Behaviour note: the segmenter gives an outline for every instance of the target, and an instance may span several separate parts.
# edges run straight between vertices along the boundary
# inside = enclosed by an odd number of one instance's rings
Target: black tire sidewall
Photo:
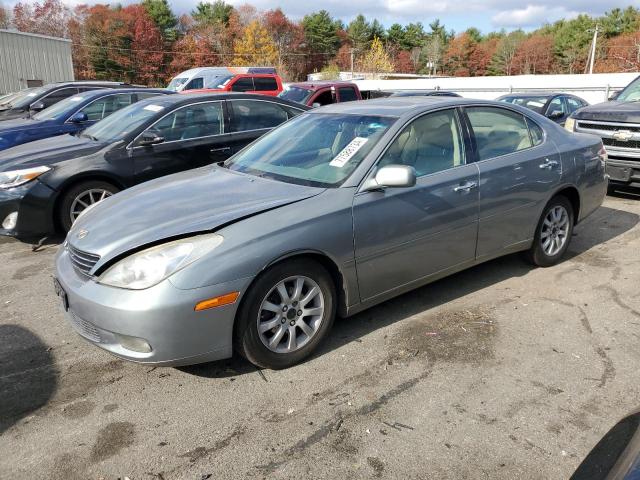
[[[326,337],[331,328],[335,318],[336,304],[335,288],[330,275],[324,267],[315,261],[306,259],[284,261],[274,266],[259,276],[247,292],[238,311],[234,337],[235,350],[252,363],[260,367],[275,369],[286,368],[300,362],[311,354]],[[292,353],[277,353],[270,350],[262,343],[257,328],[258,310],[263,299],[273,287],[283,279],[298,275],[303,275],[312,279],[318,284],[324,297],[325,310],[321,325],[313,338],[302,348]]]
[[[558,263],[562,258],[566,252],[570,244],[573,232],[575,213],[571,203],[564,195],[558,195],[551,199],[545,207],[539,221],[534,238],[534,243],[529,253],[529,257],[532,263],[541,267],[549,267]],[[569,224],[568,237],[566,242],[562,249],[556,255],[550,256],[545,253],[541,244],[541,234],[544,221],[550,210],[557,206],[561,206],[565,208],[569,216]]]
[[[109,191],[113,194],[117,193],[120,190],[115,186],[108,182],[97,180],[90,181],[84,181],[74,185],[66,191],[60,201],[56,214],[56,219],[57,223],[64,233],[68,232],[72,224],[69,215],[72,203],[77,196],[84,191],[94,189],[101,189]]]

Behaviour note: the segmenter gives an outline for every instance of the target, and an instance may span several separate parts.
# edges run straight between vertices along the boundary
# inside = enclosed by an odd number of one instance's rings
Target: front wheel
[[[316,262],[308,259],[296,259],[277,264],[260,276],[248,291],[239,310],[236,323],[234,344],[236,351],[258,367],[277,369],[286,368],[300,362],[312,353],[326,336],[330,329],[335,317],[335,289],[331,277],[324,267]]]
[[[118,188],[107,182],[95,180],[83,182],[75,185],[65,192],[60,202],[57,214],[58,223],[65,233],[69,231],[72,225],[79,216],[88,208],[110,196],[118,192]]]
[[[546,205],[539,222],[531,249],[527,253],[527,259],[536,266],[545,267],[553,266],[559,262],[568,248],[572,235],[574,223],[574,213],[572,205],[565,196],[559,195],[550,200],[550,202]]]

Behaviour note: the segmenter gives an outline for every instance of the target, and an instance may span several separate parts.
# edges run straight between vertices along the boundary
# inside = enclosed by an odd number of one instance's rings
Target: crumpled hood
[[[148,182],[122,192],[101,202],[77,220],[66,238],[75,248],[101,256],[100,265],[130,250],[167,239],[217,229],[224,225],[252,215],[321,194],[325,189],[295,185],[238,173],[222,168],[209,166],[175,174]],[[83,230],[82,239],[77,235]]]
[[[2,151],[0,151],[0,171],[5,171],[36,166],[49,165],[56,162],[70,159],[91,154],[97,152],[108,144],[101,142],[97,142],[90,139],[71,135],[62,135],[22,144]],[[4,123],[0,122],[0,128]]]
[[[625,102],[615,101],[609,101],[585,107],[576,112],[573,116],[579,120],[594,120],[629,123],[640,123],[640,102],[636,101]]]

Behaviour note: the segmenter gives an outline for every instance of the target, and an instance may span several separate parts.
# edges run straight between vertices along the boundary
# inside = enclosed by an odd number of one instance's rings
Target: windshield
[[[629,84],[614,100],[621,101],[636,101],[640,100],[640,77]]]
[[[291,101],[299,103],[305,104],[312,93],[312,91],[310,90],[298,87],[290,87],[281,92],[278,96],[281,98]]]
[[[396,119],[391,117],[351,115],[347,114],[303,114],[286,123],[265,136],[227,161],[224,166],[229,169],[292,183],[321,187],[337,187],[346,180]]]
[[[47,87],[38,87],[36,88],[32,88],[26,89],[16,93],[11,97],[9,99],[0,101],[0,106],[4,107],[15,108],[24,108],[28,106],[35,101],[35,97],[39,96],[47,91]]]
[[[87,97],[93,94],[88,92],[85,95],[81,94],[66,98],[60,101],[32,116],[35,120],[58,120],[65,119],[74,112],[78,107]]]
[[[190,79],[187,77],[176,77],[171,80],[171,81],[167,87],[167,89],[172,91],[176,91],[188,81]]]
[[[122,139],[132,132],[136,130],[148,120],[164,110],[164,106],[152,102],[142,101],[119,110],[85,130],[81,136],[86,136],[98,141],[110,142],[114,142]]]
[[[538,113],[543,113],[543,109],[548,100],[548,97],[519,97],[506,97],[500,100],[503,102],[509,103],[525,107]]]

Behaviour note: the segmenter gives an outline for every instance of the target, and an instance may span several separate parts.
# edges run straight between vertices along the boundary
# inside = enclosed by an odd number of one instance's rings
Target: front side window
[[[342,102],[354,101],[358,100],[358,98],[356,94],[355,89],[351,87],[342,87],[338,89],[340,100]]]
[[[188,79],[187,77],[176,77],[171,80],[171,81],[167,87],[167,89],[172,91],[176,91],[189,80]]]
[[[393,117],[341,114],[303,114],[286,123],[258,140],[226,162],[225,166],[229,169],[296,184],[324,187],[337,187],[346,180],[376,144],[387,130],[397,119]]]
[[[37,120],[58,120],[65,119],[79,108],[77,106],[88,99],[86,98],[92,94],[85,93],[72,96],[62,100],[51,106],[39,112],[31,117]]]
[[[551,115],[555,112],[561,112],[563,115],[566,114],[566,111],[564,103],[562,97],[556,97],[550,102],[548,107],[547,110],[547,115]]]
[[[41,99],[45,107],[46,108],[62,100],[78,93],[78,89],[74,87],[75,88],[65,88],[55,91]]]
[[[581,108],[584,106],[583,103],[574,98],[570,97],[567,97],[566,99],[569,109],[569,113],[572,113]]]
[[[255,90],[258,91],[274,91],[278,90],[278,86],[275,78],[271,77],[256,77],[252,80],[254,80]]]
[[[185,106],[176,110],[163,118],[149,128],[150,132],[162,137],[167,141],[173,141],[191,139],[216,135],[223,133],[223,118],[221,102],[210,102]]]
[[[232,91],[241,92],[251,91],[255,90],[253,79],[250,77],[241,77],[236,80],[232,85],[231,89]]]
[[[191,80],[184,88],[184,90],[202,89],[204,86],[203,78],[202,77],[198,77]]]
[[[417,175],[421,176],[431,174],[458,166],[464,163],[463,146],[455,110],[451,109],[424,115],[413,121],[405,127],[392,143],[379,162],[379,167],[393,164],[410,166],[414,167]]]
[[[466,112],[472,127],[477,146],[479,161],[516,152],[531,147],[532,143],[524,116],[519,113],[494,107],[467,107]]]
[[[232,113],[231,132],[237,132],[255,130],[275,127],[288,120],[287,112],[277,104],[266,101],[244,100],[231,100],[230,102]]]
[[[84,107],[81,112],[87,114],[87,121],[98,121],[127,106],[132,104],[131,94],[117,94],[104,97],[97,100]]]

